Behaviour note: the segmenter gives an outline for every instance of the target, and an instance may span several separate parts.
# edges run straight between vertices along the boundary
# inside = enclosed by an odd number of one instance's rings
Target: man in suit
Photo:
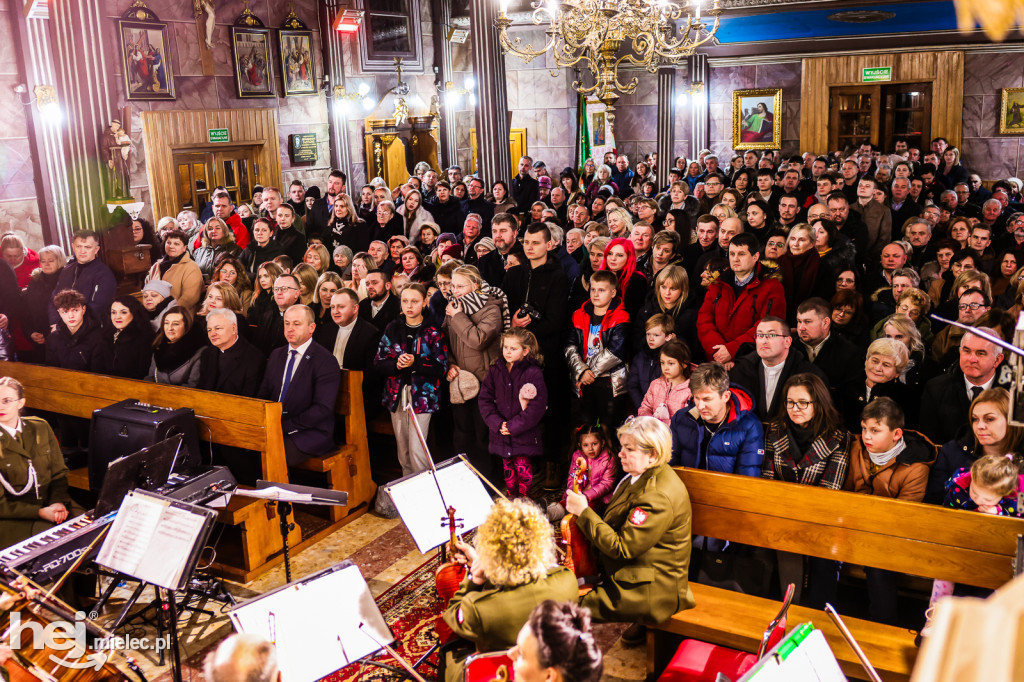
[[[259,388],[262,380],[265,357],[257,347],[238,335],[237,316],[232,310],[225,308],[218,308],[210,311],[206,316],[206,326],[211,346],[205,349],[201,358],[199,382],[198,388],[246,397],[254,395]]]
[[[314,314],[309,307],[297,303],[284,312],[284,335],[288,344],[272,352],[267,363],[267,369],[257,397],[281,402],[283,407],[282,424],[286,459],[289,465],[296,465],[308,459],[325,455],[336,446],[333,436],[334,410],[341,379],[341,372],[336,360],[331,353],[318,344],[313,343],[313,333],[316,327]]]
[[[836,406],[840,413],[845,414],[846,405],[841,402],[842,396],[856,395],[864,389],[864,352],[842,336],[831,334],[831,306],[823,299],[815,297],[806,300],[797,307],[797,333],[809,360],[821,370],[826,377],[831,394],[837,397]]]
[[[351,289],[344,288],[335,292],[331,299],[330,311],[333,324],[323,324],[316,329],[314,339],[334,355],[341,368],[364,372],[373,368],[373,363],[381,333],[372,323],[358,317],[359,309],[359,295]]]
[[[359,318],[372,324],[381,334],[391,321],[397,318],[401,311],[401,305],[398,297],[391,295],[391,281],[382,270],[373,270],[368,273],[365,279],[367,292],[367,298],[359,303]]]
[[[254,320],[255,330],[253,337],[253,343],[268,357],[272,350],[284,345],[284,331],[283,314],[290,307],[298,302],[301,296],[301,289],[297,278],[289,273],[275,279],[273,290],[273,295],[276,308],[271,308]]]
[[[345,173],[339,170],[332,170],[327,181],[327,188],[325,196],[316,200],[305,218],[307,234],[325,234],[327,225],[332,212],[334,202],[338,196],[345,193],[347,180]]]
[[[762,422],[772,421],[778,414],[781,404],[786,400],[783,391],[786,381],[794,375],[802,373],[815,374],[827,383],[828,379],[818,367],[807,361],[803,353],[793,347],[788,325],[783,319],[768,315],[757,324],[755,335],[756,352],[741,356],[730,371],[731,381],[747,389],[755,401],[755,413]]]

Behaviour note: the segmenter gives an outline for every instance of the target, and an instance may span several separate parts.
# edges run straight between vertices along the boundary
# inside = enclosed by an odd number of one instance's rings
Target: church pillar
[[[675,97],[674,88],[676,67],[663,67],[658,70],[658,98],[657,149],[657,185],[659,190],[667,184],[669,170],[672,166],[674,147],[674,131]]]
[[[436,29],[433,36],[434,44],[434,66],[442,91],[439,95],[442,99],[442,114],[439,124],[438,164],[442,170],[456,163],[457,151],[455,124],[455,106],[443,91],[445,83],[453,80],[452,48],[447,36],[452,26],[452,15],[451,0],[431,0],[431,14],[435,19]]]
[[[510,157],[509,122],[504,56],[499,43],[495,22],[499,14],[499,3],[494,0],[470,0],[471,36],[473,43],[473,66],[478,85],[476,110],[478,171],[487,186],[499,179],[508,180],[512,174],[512,161]]]
[[[709,129],[709,121],[708,100],[710,83],[708,77],[707,55],[703,54],[695,54],[689,57],[689,79],[691,87],[693,83],[698,82],[704,83],[703,91],[687,98],[691,109],[691,141],[690,146],[691,158],[695,158],[700,150],[708,147]]]
[[[340,170],[351,180],[351,157],[348,122],[342,106],[333,96],[336,87],[345,87],[345,77],[342,42],[347,34],[349,40],[356,40],[354,35],[341,33],[332,29],[333,21],[336,15],[346,9],[348,5],[342,6],[339,0],[327,0],[320,14],[320,32],[322,43],[325,72],[329,77],[327,98],[329,126],[331,164],[334,169]],[[365,21],[358,30],[367,30]],[[353,194],[353,188],[348,185],[347,190],[349,194]]]

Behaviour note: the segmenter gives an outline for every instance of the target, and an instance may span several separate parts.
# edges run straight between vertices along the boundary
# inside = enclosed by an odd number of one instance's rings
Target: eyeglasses
[[[5,406],[14,403],[18,402],[22,398],[4,398],[0,400],[0,404]]]
[[[785,404],[786,404],[787,409],[795,409],[804,410],[813,404],[813,401],[803,400],[789,400],[787,399]]]
[[[975,303],[967,303],[958,305],[958,309],[962,311],[971,310],[976,310],[989,307],[988,305],[981,303],[973,302]]]
[[[291,290],[298,291],[300,289],[293,287],[276,286],[272,289],[274,293],[279,293]]]
[[[774,333],[775,332],[767,333],[762,333],[758,332],[755,334],[757,339],[762,340],[766,339],[772,341],[783,336],[782,334]]]

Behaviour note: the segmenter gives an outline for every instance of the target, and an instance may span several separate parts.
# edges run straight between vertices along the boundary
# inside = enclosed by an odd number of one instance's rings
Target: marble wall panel
[[[617,142],[621,140],[634,140],[649,139],[657,131],[658,117],[657,106],[643,106],[638,105],[627,107],[620,107],[616,109],[615,133]]]
[[[14,138],[12,139],[0,139],[0,200],[35,197],[36,193],[29,141],[24,138]]]
[[[549,144],[555,145],[574,146],[576,139],[576,112],[565,109],[551,109],[547,111],[548,129],[548,136]]]
[[[1021,87],[1024,83],[1024,61],[1019,53],[997,54],[999,53],[985,53],[965,54],[965,74],[964,95],[998,95],[1001,88]]]
[[[518,101],[520,107],[525,108],[558,107],[575,106],[575,92],[565,86],[564,81],[559,78],[552,77],[547,70],[538,71],[520,70],[518,74],[518,86],[519,90]]]
[[[306,96],[282,98],[279,110],[279,125],[321,122],[328,121],[326,99],[324,92],[316,96]]]
[[[779,87],[783,88],[783,99],[800,99],[802,66],[798,61],[793,63],[761,64],[756,66],[755,88],[770,88]]]
[[[508,109],[511,111],[520,107],[519,94],[519,71],[513,71],[511,72],[506,72],[506,93]]]
[[[710,84],[709,89],[709,102],[714,103],[719,102],[732,104],[732,90],[754,88],[756,83],[756,67],[752,65],[731,67],[714,67],[709,69]]]
[[[317,168],[326,168],[330,166],[330,156],[329,133],[328,124],[278,125],[282,169],[288,169],[294,171],[310,172]],[[288,135],[313,132],[317,137],[318,157],[317,162],[292,164],[288,144]]]
[[[573,147],[532,147],[528,148],[531,155],[535,160],[543,160],[553,175],[557,176],[561,169],[567,166],[572,166],[574,161],[575,151]]]
[[[219,76],[213,79],[206,78],[193,80],[215,81],[216,93],[216,99],[210,101],[218,103],[192,107],[167,107],[171,108],[219,108],[228,109],[243,108],[247,109],[256,108],[277,108],[281,101],[278,97],[268,98],[242,99],[237,97],[236,84],[233,76]],[[181,98],[179,93],[179,103]]]
[[[173,76],[203,76],[203,73],[199,42],[195,24],[178,22],[169,24],[169,32],[173,33],[176,59],[176,69]],[[228,50],[217,50],[217,52],[228,52]]]
[[[783,107],[782,133],[783,139],[792,140],[798,140],[800,135],[800,100],[783,100]]]
[[[0,201],[0,232],[13,232],[21,236],[29,248],[37,251],[47,244],[43,236],[38,204],[37,199],[33,198]]]
[[[11,21],[12,18],[17,19],[17,15],[10,15],[5,9],[0,14],[0,75],[16,75],[18,72],[14,44],[14,30]]]
[[[731,138],[732,132],[732,103],[720,103],[716,102],[709,105],[709,135],[710,139],[724,139]]]
[[[517,109],[512,112],[511,128],[523,128],[527,129],[528,147],[532,148],[536,146],[545,147],[549,145],[548,132],[548,109]]]
[[[456,143],[457,149],[470,149],[470,130],[475,127],[475,114],[471,111],[460,111],[456,113]],[[460,160],[460,165],[466,166]]]
[[[365,162],[361,161],[353,161],[351,168],[351,176],[349,179],[349,185],[352,187],[360,187],[368,182]]]
[[[964,140],[962,152],[966,165],[980,174],[984,180],[993,180],[1009,177],[1017,173],[1017,166],[1021,145],[1021,141],[1015,138],[971,138]]]
[[[2,138],[16,138],[27,137],[27,127],[28,107],[22,103],[22,97],[29,98],[28,94],[15,93],[13,89],[23,81],[19,75],[0,75],[0,93],[5,93],[0,99],[0,119],[4,124]],[[4,18],[0,16],[0,24]]]
[[[674,142],[674,157],[678,156],[682,156],[689,159],[691,153],[689,140],[676,138]]]
[[[161,21],[187,21],[194,24],[194,16],[191,0],[166,0],[149,4],[150,8],[158,15]],[[106,16],[119,19],[127,9],[132,5],[135,0],[106,0]],[[241,3],[237,2],[238,7],[229,20],[226,10],[222,10],[219,4],[217,10],[217,21],[231,23],[241,10]]]

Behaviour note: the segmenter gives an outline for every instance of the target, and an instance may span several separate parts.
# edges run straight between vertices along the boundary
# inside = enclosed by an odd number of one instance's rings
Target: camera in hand
[[[542,318],[542,313],[529,303],[523,303],[516,313],[520,318],[525,317],[529,317],[534,323]]]

